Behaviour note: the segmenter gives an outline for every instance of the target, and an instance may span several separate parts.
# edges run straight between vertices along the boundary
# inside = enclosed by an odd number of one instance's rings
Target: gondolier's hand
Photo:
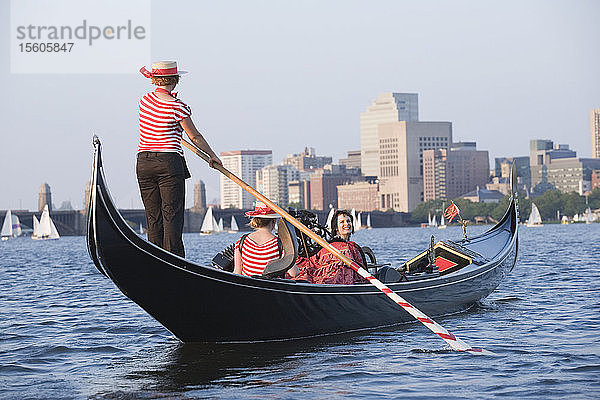
[[[215,155],[214,155],[210,157],[209,162],[210,167],[215,168],[215,164],[217,164],[221,166],[223,165],[221,160]]]

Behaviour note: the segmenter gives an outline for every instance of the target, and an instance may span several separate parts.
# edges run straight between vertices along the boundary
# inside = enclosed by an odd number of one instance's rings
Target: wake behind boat
[[[246,342],[296,339],[390,326],[414,320],[372,285],[319,285],[261,276],[246,277],[213,267],[200,265],[167,252],[139,237],[125,222],[114,205],[108,190],[103,172],[100,142],[96,139],[87,234],[87,242],[89,253],[98,270],[114,282],[121,291],[184,342]],[[484,234],[467,240],[440,242],[427,251],[402,264],[401,271],[381,268],[377,276],[393,290],[429,315],[437,316],[466,310],[491,293],[515,265],[518,245],[517,200],[512,198],[506,213],[497,225]]]

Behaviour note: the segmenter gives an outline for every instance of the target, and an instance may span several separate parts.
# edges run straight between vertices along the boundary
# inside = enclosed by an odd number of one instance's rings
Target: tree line
[[[519,192],[518,197],[519,214],[520,220],[524,222],[529,216],[531,209],[531,202],[535,203],[539,210],[543,220],[547,221],[558,220],[564,215],[572,217],[576,214],[583,214],[588,206],[593,210],[600,208],[600,189],[595,189],[588,197],[588,202],[586,206],[586,196],[582,196],[575,192],[563,193],[556,190],[551,190],[538,197],[526,199],[524,192]],[[461,218],[472,221],[477,217],[482,217],[496,222],[502,217],[508,206],[510,197],[506,196],[498,203],[481,203],[459,198],[453,200],[460,210]],[[449,207],[450,201],[431,200],[418,205],[411,214],[410,219],[411,223],[423,223],[428,221],[428,215],[436,215],[438,222],[445,208]]]

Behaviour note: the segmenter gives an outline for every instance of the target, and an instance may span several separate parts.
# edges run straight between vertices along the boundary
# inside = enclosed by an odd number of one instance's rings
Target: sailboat
[[[35,219],[34,222],[34,234],[32,235],[32,239],[37,240],[41,240],[56,239],[61,238],[50,216],[49,211],[47,203],[44,208],[37,227],[37,231],[35,228]]]
[[[11,210],[7,210],[0,234],[3,240],[8,240],[9,238],[13,238],[21,235],[22,232],[20,222],[18,216],[12,214]]]
[[[221,232],[223,232],[224,231],[223,226],[223,220],[224,219],[220,218],[218,223],[217,226],[218,230],[216,231]]]
[[[231,233],[235,233],[239,231],[239,229],[238,225],[234,216],[232,214],[231,219],[230,228],[229,232]]]
[[[527,221],[527,222],[526,226],[531,227],[535,227],[542,226],[542,221],[541,216],[537,207],[534,203],[532,203],[531,208],[531,212]]]
[[[443,229],[447,228],[447,226],[445,222],[445,219],[443,213],[442,213],[441,217],[441,221],[439,225],[438,224],[438,229]]]
[[[592,214],[591,209],[588,204],[588,196],[586,196],[586,205],[587,207],[584,214],[583,218],[586,224],[589,224],[593,222],[594,218]]]
[[[332,219],[335,212],[335,210],[331,204],[329,206],[330,210],[327,217],[326,223],[326,227],[331,233],[332,227]]]
[[[431,214],[428,214],[428,227],[437,227],[437,223],[435,213],[432,218]]]
[[[209,234],[213,233],[218,232],[218,225],[213,215],[213,212],[212,207],[209,207],[204,217],[204,218],[200,231],[201,234]]]
[[[367,229],[372,229],[371,220],[371,216],[370,212],[367,216],[367,220],[366,223]]]
[[[38,235],[39,227],[39,221],[35,215],[32,215],[33,219],[33,230],[32,237]]]
[[[143,235],[144,232],[143,229],[142,223],[140,223],[139,226],[139,231],[138,233],[142,235]]]

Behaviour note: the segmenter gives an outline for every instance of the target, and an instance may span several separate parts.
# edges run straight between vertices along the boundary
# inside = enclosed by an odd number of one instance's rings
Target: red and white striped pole
[[[441,326],[374,277],[366,270],[343,254],[337,249],[267,198],[221,165],[214,163],[214,168],[218,170],[238,185],[268,206],[324,248],[331,252],[336,257],[363,277],[385,294],[393,301],[437,335],[449,344],[453,350],[479,355],[483,354],[492,355],[496,353],[478,348],[473,348]],[[210,157],[190,143],[182,138],[182,143],[197,155],[208,162]]]

